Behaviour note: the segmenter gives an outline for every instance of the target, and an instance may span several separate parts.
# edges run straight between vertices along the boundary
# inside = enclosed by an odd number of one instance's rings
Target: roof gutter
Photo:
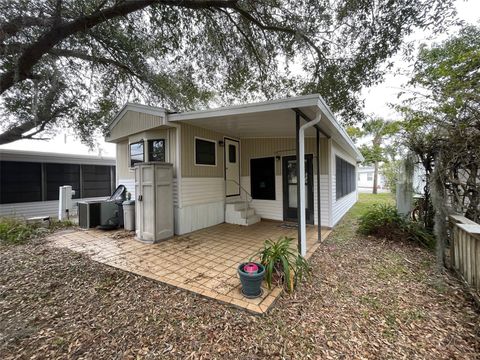
[[[321,118],[321,112],[319,112],[314,120],[308,122],[301,126],[299,130],[299,159],[303,159],[301,160],[297,160],[297,166],[299,166],[300,175],[299,179],[300,193],[300,198],[298,201],[300,212],[299,216],[300,236],[300,251],[302,256],[306,256],[306,227],[305,196],[306,192],[305,185],[305,162],[302,160],[305,158],[305,130],[312,127],[316,126],[320,122]]]

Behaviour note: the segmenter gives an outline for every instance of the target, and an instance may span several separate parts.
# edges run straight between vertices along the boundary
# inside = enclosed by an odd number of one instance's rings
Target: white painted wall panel
[[[4,204],[0,205],[0,216],[15,217],[22,217],[27,218],[39,216],[45,216],[58,217],[58,200],[51,201],[46,201],[30,202],[20,203]],[[77,214],[77,202],[82,201],[100,200],[107,199],[107,197],[94,197],[96,198],[73,199],[73,203],[74,207],[71,215],[75,217]]]
[[[182,207],[189,207],[187,206],[225,201],[225,182],[223,178],[217,177],[208,178],[204,177],[198,177],[194,178],[188,177],[181,178],[182,184]]]
[[[184,207],[181,208],[175,207],[174,215],[175,223],[175,234],[181,235],[187,233],[222,223],[225,221],[225,201],[219,201],[217,202],[202,204],[197,204]]]
[[[276,196],[276,200],[252,200],[250,206],[255,209],[256,213],[265,219],[277,220],[282,221],[283,219],[283,189],[282,176],[275,176]],[[329,226],[330,221],[330,217],[328,193],[328,175],[320,175],[321,197],[321,216],[322,226]],[[315,174],[314,179],[314,214],[315,224],[317,224],[317,177]],[[250,185],[250,176],[241,177],[241,185],[250,193],[251,186]]]

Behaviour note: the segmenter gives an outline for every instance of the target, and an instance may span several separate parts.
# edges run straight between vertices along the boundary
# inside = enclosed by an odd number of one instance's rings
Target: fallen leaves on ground
[[[50,247],[45,243],[0,247],[0,359],[80,358],[85,359],[171,359],[316,359],[361,358],[390,359],[396,358],[473,359],[480,353],[479,336],[479,316],[471,302],[466,298],[459,282],[447,274],[439,274],[435,269],[434,256],[427,251],[407,244],[395,243],[355,235],[355,221],[346,219],[312,257],[313,277],[300,285],[295,293],[283,296],[268,315],[260,317],[178,289],[97,263],[79,254]]]

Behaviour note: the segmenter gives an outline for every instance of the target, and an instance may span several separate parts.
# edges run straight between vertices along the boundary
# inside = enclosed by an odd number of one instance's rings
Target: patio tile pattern
[[[281,236],[297,237],[297,229],[293,227],[283,227],[281,222],[263,221],[250,226],[241,226],[224,223],[154,244],[146,244],[135,239],[133,233],[118,231],[82,230],[58,233],[50,237],[52,246],[66,248],[86,254],[93,260],[199,294],[259,314],[267,312],[283,290],[279,286],[270,290],[263,285],[263,295],[256,299],[246,299],[240,292],[241,287],[237,272],[237,265],[246,261],[261,248],[265,239],[277,239]],[[310,225],[307,229],[307,259],[319,246],[317,240],[317,228]],[[322,239],[326,238],[331,231],[328,229],[322,229]]]

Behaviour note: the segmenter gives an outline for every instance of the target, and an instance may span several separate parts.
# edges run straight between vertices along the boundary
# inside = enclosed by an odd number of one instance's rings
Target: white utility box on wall
[[[173,183],[173,165],[168,163],[158,162],[135,163],[135,191],[136,195],[135,210],[135,223],[136,237],[140,240],[148,242],[155,242],[172,237],[174,233]]]

